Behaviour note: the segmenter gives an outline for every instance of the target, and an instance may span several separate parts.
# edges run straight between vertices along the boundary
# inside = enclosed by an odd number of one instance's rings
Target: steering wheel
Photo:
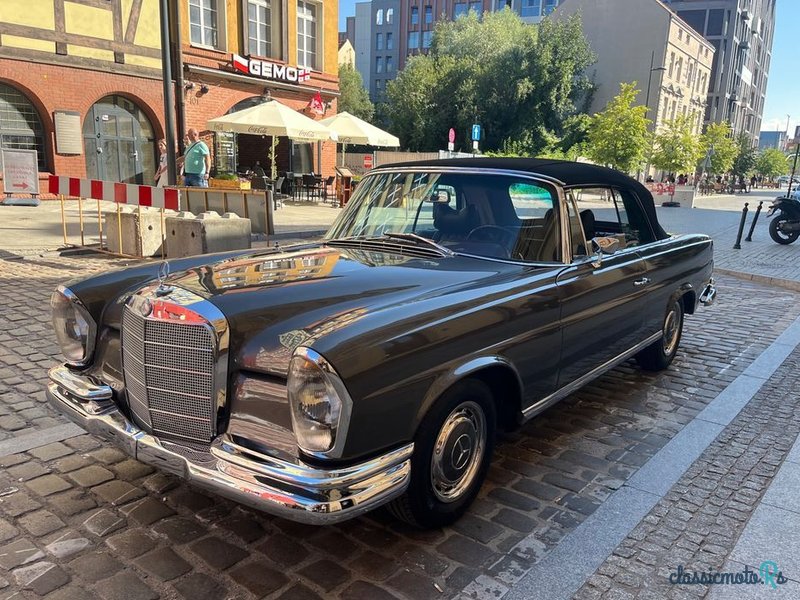
[[[517,234],[502,227],[494,225],[481,225],[470,231],[466,238],[467,241],[483,241],[493,243],[504,246],[510,246],[515,240]]]

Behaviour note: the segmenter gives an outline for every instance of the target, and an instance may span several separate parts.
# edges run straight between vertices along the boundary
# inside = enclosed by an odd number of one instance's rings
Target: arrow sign
[[[12,184],[12,187],[18,189],[28,189],[30,186],[26,183],[28,182],[24,182],[20,184]]]

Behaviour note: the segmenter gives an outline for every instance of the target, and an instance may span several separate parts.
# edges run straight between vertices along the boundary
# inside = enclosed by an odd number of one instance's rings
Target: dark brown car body
[[[187,292],[225,321],[226,351],[217,357],[225,362],[208,449],[191,442],[182,453],[180,437],[163,436],[132,410],[125,383],[121,345],[123,311],[132,296],[156,289],[159,264],[146,264],[66,284],[98,325],[93,361],[81,369],[63,367],[52,375],[50,401],[88,430],[114,441],[134,456],[261,509],[301,521],[325,523],[351,517],[399,495],[407,483],[414,437],[432,404],[455,383],[469,377],[484,381],[498,400],[498,420],[508,427],[528,419],[570,392],[659,339],[666,305],[677,297],[688,315],[702,302],[712,300],[712,241],[705,235],[668,236],[658,225],[650,194],[629,178],[601,168],[540,161],[515,162],[484,159],[390,166],[376,171],[441,169],[450,172],[512,172],[520,176],[541,177],[558,189],[562,204],[572,186],[622,188],[634,196],[653,234],[654,241],[600,257],[563,256],[561,262],[546,265],[457,254],[441,255],[398,240],[367,243],[327,241],[283,248],[170,260],[168,286]],[[352,401],[345,440],[336,456],[306,455],[296,445],[286,395],[286,376],[293,350],[300,345],[312,348],[335,368]],[[89,410],[75,377],[99,391],[95,410]]]

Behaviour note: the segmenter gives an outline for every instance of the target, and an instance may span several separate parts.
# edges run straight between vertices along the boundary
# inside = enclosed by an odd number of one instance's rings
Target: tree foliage
[[[708,155],[710,152],[710,172],[717,174],[723,174],[730,171],[739,151],[737,140],[733,138],[731,127],[728,122],[722,122],[720,123],[712,123],[708,125],[705,132],[702,136],[702,151]]]
[[[761,152],[758,157],[755,168],[757,172],[765,177],[772,179],[777,176],[787,174],[790,169],[789,159],[779,150],[774,148],[768,148]]]
[[[363,80],[360,73],[350,64],[344,64],[339,67],[339,75],[340,97],[338,101],[338,112],[347,112],[370,123],[373,119],[375,110],[368,93],[363,84]]]
[[[609,165],[619,170],[627,172],[632,171],[642,161],[648,142],[648,125],[650,121],[646,118],[647,106],[633,106],[639,93],[635,83],[621,83],[619,94],[610,101],[602,112],[593,116],[589,122],[586,139],[586,150],[588,157],[600,164]]]
[[[474,10],[453,22],[443,21],[437,24],[429,54],[412,57],[398,77],[387,85],[387,113],[392,131],[400,137],[402,145],[412,150],[436,150],[445,144],[449,127],[457,131],[456,147],[462,150],[472,149],[468,134],[473,123],[481,124],[484,136],[480,147],[485,150],[499,150],[512,148],[518,153],[535,154],[547,147],[547,133],[562,135],[565,119],[576,112],[576,106],[592,87],[582,72],[594,59],[577,18],[562,22],[546,21],[536,26],[527,25],[510,9],[478,16]]]
[[[654,151],[651,163],[657,168],[672,173],[693,173],[699,161],[703,154],[703,150],[700,139],[693,131],[693,119],[687,115],[679,115],[674,119],[667,122],[664,128],[657,132],[654,138]]]
[[[737,155],[734,160],[732,170],[734,175],[743,177],[748,176],[752,173],[755,167],[758,155],[756,147],[754,146],[752,138],[743,131],[736,137],[737,149]]]

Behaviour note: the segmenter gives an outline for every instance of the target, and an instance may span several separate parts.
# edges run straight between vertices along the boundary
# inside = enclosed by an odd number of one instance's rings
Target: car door
[[[591,188],[575,193],[569,191],[565,199],[569,218],[567,223],[572,247],[572,261],[557,277],[561,301],[562,345],[561,362],[558,388],[566,386],[626,352],[643,339],[644,315],[647,282],[645,265],[636,245],[621,244],[621,248],[611,255],[591,254],[591,238],[613,236],[620,240],[624,238],[615,195],[611,189]]]

